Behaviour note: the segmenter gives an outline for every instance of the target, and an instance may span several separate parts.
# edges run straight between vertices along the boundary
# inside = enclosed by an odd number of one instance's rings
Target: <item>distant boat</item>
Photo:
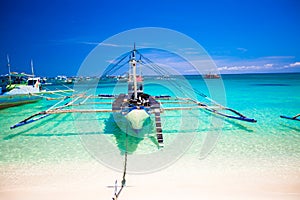
[[[159,76],[155,79],[160,80],[176,80],[173,78],[169,76],[171,75],[163,75]]]
[[[38,77],[28,77],[26,83],[16,84],[18,83],[12,82],[6,86],[6,91],[0,95],[0,109],[21,105],[25,104],[34,103],[42,99],[43,99],[43,94],[49,94],[69,92],[74,91],[70,89],[66,90],[55,90],[51,91],[43,90],[42,88],[41,79]],[[12,81],[15,79],[13,78],[12,77]]]
[[[12,83],[6,86],[7,90],[7,91],[0,95],[0,109],[19,105],[37,102],[38,101],[42,99],[42,97],[34,95],[34,94],[42,92],[41,87],[40,78],[36,77],[37,78],[32,77],[34,78],[28,78],[27,83],[25,84],[16,84]]]
[[[207,73],[209,74],[205,74],[204,77],[206,79],[219,79],[220,77],[220,75],[211,73]]]
[[[55,80],[57,84],[72,84],[73,83],[73,79],[71,78],[66,77],[68,76],[59,76],[55,77]]]
[[[49,93],[47,92],[53,93],[58,91],[48,91],[42,90],[41,80],[39,77],[35,77],[33,70],[33,63],[31,60],[31,67],[32,73],[31,75],[23,73],[11,72],[10,69],[9,57],[7,56],[8,65],[7,63],[9,74],[0,77],[1,82],[0,99],[0,109],[16,106],[24,104],[33,103],[38,101],[44,98],[38,94]],[[58,92],[63,92],[63,90],[59,90]]]

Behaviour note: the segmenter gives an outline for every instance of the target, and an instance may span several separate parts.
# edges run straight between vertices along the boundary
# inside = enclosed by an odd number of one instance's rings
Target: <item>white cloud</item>
[[[96,42],[82,41],[84,42],[79,42],[80,44],[93,45],[97,45],[101,42]]]
[[[300,66],[300,62],[296,62],[289,65],[291,67],[296,67]]]
[[[197,49],[193,48],[180,48],[177,50],[184,51],[195,51]]]
[[[220,71],[241,71],[254,70],[258,70],[263,68],[260,66],[253,65],[251,66],[228,66],[218,67],[217,69]]]
[[[102,43],[100,44],[104,46],[115,47],[120,47],[121,45],[114,44],[110,43]]]
[[[294,56],[268,56],[264,57],[261,57],[261,59],[293,59],[296,57]]]
[[[124,45],[109,43],[98,42],[92,41],[83,41],[79,42],[80,44],[93,45],[99,45],[99,44],[103,46],[112,47],[124,47],[132,49],[133,47],[133,45]]]
[[[129,48],[129,50],[132,50],[134,46],[133,42],[132,44],[122,44],[106,43],[102,43],[104,42],[100,43],[100,45],[111,47],[125,48]],[[150,43],[148,44],[149,46],[140,43],[136,45],[137,50],[138,49],[145,48],[149,48],[150,45]]]
[[[267,63],[269,64],[264,64],[264,67],[270,68],[274,66],[274,64]]]
[[[290,72],[295,72],[299,71],[300,67],[300,62],[295,62],[295,56],[271,56],[252,58],[247,58],[249,59],[230,56],[213,56],[213,58],[221,73],[255,73]]]
[[[184,70],[184,72],[189,73],[193,73],[198,71],[195,69],[187,69],[189,70]]]
[[[195,55],[199,54],[199,52],[193,51],[186,51],[185,54],[191,55]]]

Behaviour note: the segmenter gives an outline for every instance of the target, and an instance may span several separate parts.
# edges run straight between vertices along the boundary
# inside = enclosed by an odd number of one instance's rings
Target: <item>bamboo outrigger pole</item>
[[[37,121],[46,117],[50,115],[51,114],[55,114],[52,112],[60,110],[66,107],[71,105],[81,97],[79,95],[78,97],[69,102],[64,104],[64,105],[57,107],[56,106],[63,102],[65,100],[69,98],[70,97],[66,97],[55,104],[48,109],[44,111],[42,111],[32,115],[29,117],[10,127],[10,129],[12,129],[31,123]]]
[[[298,114],[292,117],[280,115],[282,116],[279,117],[292,120],[300,121],[300,119],[297,117],[300,117],[300,114]]]

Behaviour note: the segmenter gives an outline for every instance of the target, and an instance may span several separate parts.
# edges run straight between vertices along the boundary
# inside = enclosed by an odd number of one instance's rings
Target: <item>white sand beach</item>
[[[233,199],[296,199],[300,199],[300,184],[299,163],[294,167],[282,167],[274,165],[274,169],[258,168],[254,167],[250,162],[248,166],[239,168],[240,165],[225,166],[230,162],[221,162],[214,166],[210,165],[213,163],[210,159],[204,160],[184,157],[170,167],[155,173],[139,175],[133,175],[129,174],[126,176],[127,184],[118,199],[129,199],[134,200],[145,199]],[[114,190],[113,186],[116,178],[120,184],[122,174],[114,171],[103,166],[95,161],[85,163],[75,162],[68,162],[57,164],[19,165],[1,166],[1,178],[0,199],[12,200],[61,199],[79,200],[84,199],[94,200],[99,199],[112,199]]]

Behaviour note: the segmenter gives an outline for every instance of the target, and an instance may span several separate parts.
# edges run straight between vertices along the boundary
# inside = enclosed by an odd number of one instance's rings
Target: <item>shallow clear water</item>
[[[227,106],[237,110],[248,117],[255,118],[258,122],[253,124],[245,122],[224,119],[220,137],[214,151],[206,158],[217,160],[223,159],[244,160],[251,160],[262,166],[261,160],[271,160],[275,162],[266,162],[265,165],[276,164],[280,165],[294,163],[295,169],[299,170],[298,166],[300,158],[300,122],[279,118],[280,115],[294,116],[300,112],[300,74],[249,74],[245,75],[223,75],[222,77],[225,89]],[[39,121],[11,130],[9,127],[35,113],[47,109],[57,101],[40,100],[39,102],[0,110],[0,164],[29,163],[58,163],[62,161],[86,161],[93,159],[81,142],[81,137],[87,135],[92,137],[103,133],[109,143],[117,147],[121,156],[126,146],[126,138],[118,125],[125,123],[121,119],[115,124],[115,116],[108,113],[88,114],[65,114],[53,115]],[[210,122],[216,117],[203,111],[196,112],[188,111],[170,111],[162,114],[162,119],[165,145],[172,145],[177,135],[191,132],[196,134],[196,140],[186,154],[195,157],[199,155],[205,135],[215,131]],[[130,154],[144,154],[157,151],[157,145],[153,122],[149,121],[145,129],[140,134],[144,137],[130,137],[128,150]],[[151,81],[145,84],[145,92],[157,95],[177,95],[186,93],[184,89],[178,89],[172,90],[174,85],[169,87],[166,80],[162,80],[155,83]],[[214,89],[216,80],[206,80],[206,85],[203,80],[192,77],[187,78],[192,87],[206,94],[210,94],[207,84],[211,85],[210,90]],[[106,84],[96,88],[96,93],[100,94],[126,92],[126,83],[120,83],[117,88],[114,84]],[[84,108],[110,108],[110,104],[102,105],[95,106],[89,105]],[[174,107],[180,105],[175,104],[163,105],[165,107]],[[87,89],[86,85],[82,85],[82,89]],[[198,99],[202,100],[199,95],[195,94]],[[48,89],[56,89],[53,85]]]

